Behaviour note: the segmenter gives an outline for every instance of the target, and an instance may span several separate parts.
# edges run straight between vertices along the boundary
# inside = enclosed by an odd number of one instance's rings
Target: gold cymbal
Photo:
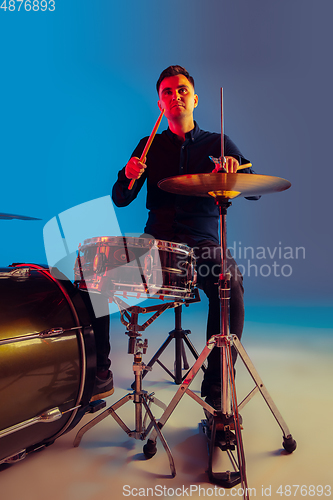
[[[175,176],[161,180],[158,185],[161,189],[172,193],[186,195],[205,197],[213,196],[214,197],[221,197],[227,199],[232,199],[241,196],[254,196],[276,192],[284,191],[291,186],[290,182],[282,178],[271,176],[255,174],[235,173],[224,173],[219,172],[215,173],[209,173],[185,175]]]

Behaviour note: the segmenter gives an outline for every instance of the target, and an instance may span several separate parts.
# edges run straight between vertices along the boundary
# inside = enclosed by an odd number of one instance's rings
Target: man
[[[213,198],[176,195],[160,190],[156,184],[163,178],[185,174],[210,173],[214,168],[209,156],[221,157],[221,135],[200,130],[193,117],[193,112],[198,104],[198,98],[194,88],[194,80],[182,66],[171,66],[162,72],[157,83],[158,107],[163,110],[168,121],[169,129],[156,136],[147,155],[143,162],[139,160],[148,138],[141,140],[128,163],[119,173],[112,194],[114,203],[119,207],[126,206],[135,199],[144,182],[147,181],[147,207],[149,211],[145,232],[155,238],[186,244],[194,248],[197,259],[198,285],[203,289],[209,300],[209,308],[207,328],[207,339],[220,332],[220,307],[217,283],[219,271],[217,272],[220,256],[218,231],[219,211]],[[241,338],[244,316],[242,277],[234,260],[228,256],[227,261],[228,271],[232,273],[231,284],[230,313],[230,332]],[[205,374],[202,386],[202,396],[207,396],[207,401],[216,408],[220,409],[221,382],[220,377],[220,354],[218,349],[214,348],[208,359],[208,368]],[[224,152],[226,160],[225,169],[230,173],[236,172],[239,165],[248,163],[235,145],[228,137],[224,135]],[[132,178],[136,180],[132,190],[127,189]],[[253,173],[249,168],[241,171],[247,173]],[[232,352],[235,363],[236,353]]]

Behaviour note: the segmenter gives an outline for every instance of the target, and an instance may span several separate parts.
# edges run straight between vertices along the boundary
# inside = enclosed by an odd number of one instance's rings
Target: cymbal
[[[8,220],[12,219],[27,220],[40,220],[42,219],[30,217],[26,216],[3,213],[0,213],[0,219]]]
[[[210,196],[231,199],[241,196],[256,196],[270,193],[283,191],[287,189],[291,186],[290,182],[282,178],[271,176],[255,174],[235,173],[224,173],[219,172],[215,173],[209,173],[185,175],[175,176],[161,180],[158,185],[161,189],[171,193],[203,197],[208,197]]]

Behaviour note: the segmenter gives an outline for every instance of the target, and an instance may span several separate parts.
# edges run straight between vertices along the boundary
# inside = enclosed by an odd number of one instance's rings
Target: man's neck
[[[191,120],[173,121],[169,121],[169,127],[172,132],[179,137],[179,139],[183,142],[185,141],[185,137],[186,133],[190,132],[195,126],[193,118],[189,119]]]

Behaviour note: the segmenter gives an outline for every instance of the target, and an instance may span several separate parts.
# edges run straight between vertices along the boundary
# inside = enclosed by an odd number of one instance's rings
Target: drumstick
[[[253,165],[251,163],[247,163],[247,164],[240,165],[237,169],[237,171],[242,169],[249,168]]]
[[[162,119],[164,113],[164,109],[163,109],[160,114],[159,118],[158,118],[150,135],[148,139],[142,154],[140,158],[140,162],[142,162],[145,158],[147,154],[155,136],[158,128]],[[129,190],[131,190],[134,184],[136,179],[132,179],[128,187]]]

